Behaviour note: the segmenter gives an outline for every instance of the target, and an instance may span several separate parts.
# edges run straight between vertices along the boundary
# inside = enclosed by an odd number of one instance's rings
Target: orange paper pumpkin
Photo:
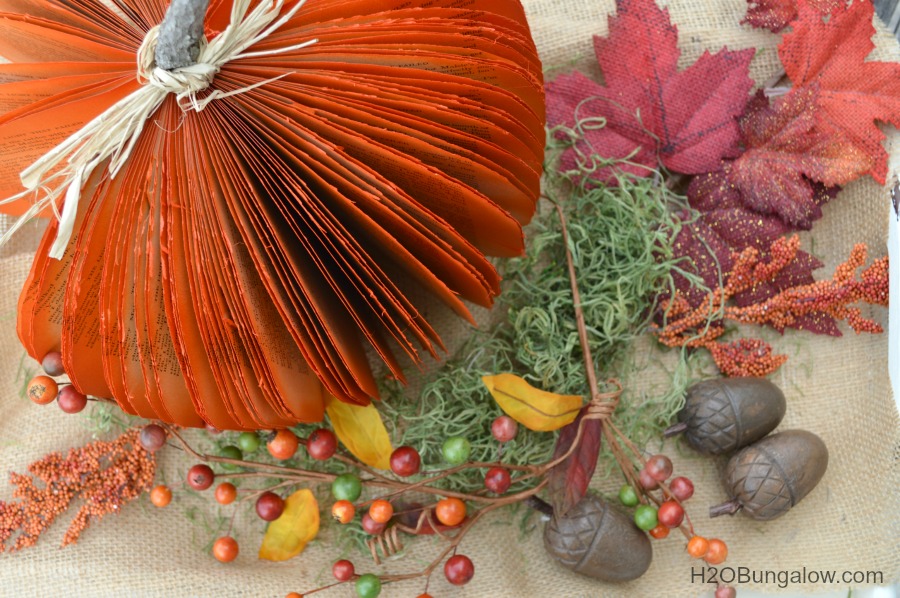
[[[422,287],[471,322],[464,300],[489,307],[499,290],[499,276],[485,256],[514,256],[523,253],[521,225],[532,216],[538,195],[544,148],[544,103],[541,67],[519,0],[474,0],[461,9],[456,0],[309,0],[286,22],[221,67],[198,100],[219,94],[198,112],[171,93],[149,117],[118,173],[109,172],[110,158],[85,173],[71,236],[61,260],[47,257],[61,226],[53,219],[39,249],[19,303],[18,333],[30,356],[39,359],[51,351],[61,351],[67,374],[80,392],[115,400],[126,412],[187,426],[210,424],[220,429],[279,428],[323,418],[325,391],[344,401],[364,405],[379,394],[366,351],[380,357],[394,376],[404,379],[397,353],[417,362],[444,347],[411,288]],[[147,84],[135,77],[137,53],[149,29],[163,18],[165,2],[115,1],[124,17],[97,0],[0,0],[0,54],[14,62],[0,67],[0,199],[23,191],[18,173],[96,117]],[[213,2],[207,14],[207,36],[212,40],[229,25],[230,1]],[[21,214],[28,202],[4,206]]]

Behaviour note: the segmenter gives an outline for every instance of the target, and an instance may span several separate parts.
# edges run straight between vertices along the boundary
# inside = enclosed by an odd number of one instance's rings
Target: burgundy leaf
[[[595,471],[601,445],[602,431],[602,421],[598,419],[588,419],[584,424],[582,438],[576,449],[564,460],[551,469],[548,475],[548,494],[557,516],[562,516],[586,495],[590,481]],[[561,429],[554,453],[554,460],[568,452],[576,438],[578,429],[589,406],[585,405],[575,420]]]
[[[687,193],[691,206],[701,213],[699,218],[682,229],[674,241],[675,255],[686,258],[680,265],[685,270],[701,277],[708,288],[719,287],[721,274],[731,271],[734,262],[733,255],[748,247],[754,247],[765,254],[774,240],[796,229],[775,216],[756,213],[743,205],[740,191],[728,181],[727,173],[722,170],[693,178]],[[795,260],[772,281],[762,283],[732,298],[741,307],[760,302],[787,288],[814,282],[812,271],[822,266],[822,262],[801,250]],[[818,334],[840,335],[836,322],[823,314],[812,314],[799,319],[793,327],[808,330]],[[706,292],[691,285],[683,276],[675,274],[676,287],[694,308],[707,297]],[[835,196],[836,188],[827,189],[818,183],[811,183],[814,203],[817,208]]]

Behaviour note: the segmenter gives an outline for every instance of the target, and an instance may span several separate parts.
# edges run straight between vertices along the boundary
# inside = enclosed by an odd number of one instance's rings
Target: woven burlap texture
[[[693,479],[698,492],[688,505],[698,528],[707,536],[725,538],[730,547],[729,564],[759,570],[793,570],[882,571],[886,582],[898,577],[900,558],[898,438],[898,417],[889,388],[886,335],[856,335],[844,327],[844,338],[821,338],[795,332],[775,339],[778,350],[790,354],[790,360],[773,378],[789,398],[784,428],[802,427],[822,436],[830,450],[830,465],[822,482],[798,507],[776,522],[761,523],[739,516],[707,520],[705,508],[724,499],[715,462],[670,449],[677,472]],[[323,541],[312,544],[302,556],[283,564],[264,563],[255,557],[263,525],[249,515],[236,520],[236,533],[244,551],[234,564],[220,565],[202,550],[210,536],[200,524],[189,522],[184,511],[189,505],[204,504],[210,513],[217,511],[210,495],[205,503],[177,498],[166,510],[153,509],[145,499],[89,528],[76,546],[58,549],[66,524],[59,522],[36,547],[20,553],[0,555],[0,596],[279,596],[329,583],[331,562],[340,555]],[[476,577],[467,587],[455,588],[436,573],[428,591],[435,596],[564,596],[698,596],[711,588],[691,579],[691,564],[678,537],[655,543],[654,565],[636,582],[615,586],[580,577],[551,562],[543,550],[541,533],[522,536],[517,526],[498,514],[467,537],[461,549],[476,563]],[[40,408],[23,399],[17,373],[24,354],[15,335],[16,300],[29,266],[41,226],[31,225],[0,253],[0,392],[0,471],[24,471],[28,463],[53,450],[64,450],[90,439],[81,418],[66,415],[53,406]],[[751,75],[760,83],[778,71],[777,36],[739,25],[746,8],[745,0],[681,0],[668,3],[673,21],[678,24],[684,67],[706,50],[758,48]],[[812,237],[804,235],[804,246],[826,262],[818,277],[828,276],[856,242],[868,242],[874,257],[886,253],[887,191],[868,179],[850,185],[827,208]],[[615,6],[611,0],[525,0],[531,25],[546,68],[567,67],[579,56],[578,66],[590,69],[590,36],[607,32],[606,16]],[[436,546],[423,538],[405,559],[387,564],[391,572],[414,571],[430,560]],[[161,461],[160,479],[179,487],[188,462],[171,449]],[[900,61],[900,47],[880,26],[874,59]],[[385,587],[383,596],[414,596],[422,591],[423,580]],[[787,591],[808,592],[837,589],[840,585],[791,585]],[[380,571],[360,555],[353,555],[358,570]],[[353,590],[346,586],[316,595],[350,596]],[[887,326],[887,310],[877,309],[870,314]],[[0,482],[0,499],[11,498],[11,488]],[[776,584],[755,584],[760,590],[781,591]],[[464,330],[453,322],[444,322],[440,330]]]

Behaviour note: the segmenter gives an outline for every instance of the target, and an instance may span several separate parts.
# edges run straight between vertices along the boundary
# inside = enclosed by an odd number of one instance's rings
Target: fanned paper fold
[[[516,256],[523,251],[521,225],[532,216],[539,191],[544,141],[544,99],[540,64],[519,0],[477,0],[459,8],[458,0],[418,0],[390,3],[368,0],[309,0],[305,2],[213,2],[205,19],[208,42],[194,67],[159,73],[146,61],[165,2],[116,2],[124,17],[95,0],[69,2],[4,0],[0,17],[0,54],[17,62],[0,68],[0,197],[18,197],[4,207],[10,213],[55,212],[19,302],[19,336],[33,358],[60,349],[68,375],[79,390],[117,401],[125,411],[189,426],[210,424],[222,429],[276,428],[324,417],[323,387],[342,401],[365,405],[378,394],[369,356],[375,354],[395,377],[403,379],[401,363],[438,355],[444,344],[429,322],[422,297],[429,294],[471,321],[465,301],[489,307],[499,290],[499,277],[486,256]],[[24,170],[25,193],[16,175]]]

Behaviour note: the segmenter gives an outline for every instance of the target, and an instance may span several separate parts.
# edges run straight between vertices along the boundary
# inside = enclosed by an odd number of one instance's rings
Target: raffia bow
[[[227,93],[216,89],[200,98],[201,93],[207,90],[223,65],[237,59],[278,54],[297,50],[316,43],[315,39],[296,45],[263,52],[244,52],[250,47],[264,39],[293,17],[306,2],[301,0],[282,15],[285,0],[261,2],[248,14],[251,0],[234,0],[229,26],[210,42],[202,45],[196,64],[168,71],[155,66],[154,59],[159,27],[155,27],[147,33],[137,53],[137,77],[142,87],[113,105],[47,153],[19,174],[26,191],[2,200],[1,205],[41,192],[45,194],[0,237],[0,247],[27,222],[50,206],[59,220],[56,238],[49,252],[50,257],[59,259],[64,255],[72,235],[82,188],[96,167],[108,159],[110,176],[115,177],[127,161],[146,123],[170,93],[174,94],[182,109],[200,112],[211,102],[249,91],[282,78],[287,74]],[[58,199],[65,193],[62,213],[57,212]]]

